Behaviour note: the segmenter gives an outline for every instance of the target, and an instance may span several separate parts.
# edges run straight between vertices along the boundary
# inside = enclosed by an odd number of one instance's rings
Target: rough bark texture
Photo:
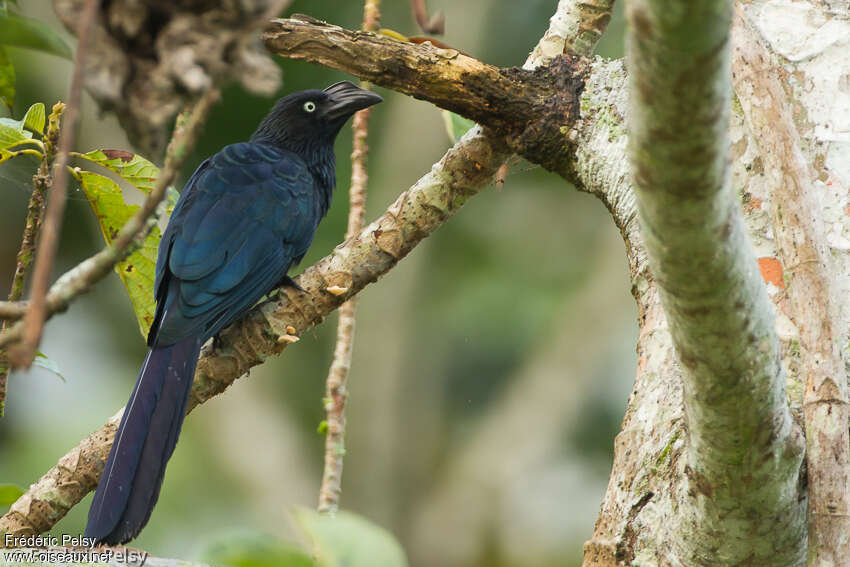
[[[432,103],[440,107],[462,115],[505,136],[510,148],[526,158],[568,178],[572,173],[565,168],[571,148],[569,129],[578,117],[577,97],[583,85],[586,66],[586,59],[569,55],[556,56],[549,64],[536,70],[515,68],[503,69],[484,63],[457,50],[401,41],[376,33],[351,31],[300,14],[296,19],[276,20],[265,36],[266,45],[271,51],[288,58],[306,61],[345,71],[370,82]],[[530,61],[544,55],[543,51],[531,54]]]
[[[669,528],[679,522],[676,513],[682,506],[685,458],[682,370],[672,351],[672,341],[653,279],[649,273],[640,233],[635,228],[635,209],[624,163],[626,96],[623,62],[596,62],[582,96],[582,118],[575,168],[586,189],[600,196],[612,212],[626,241],[632,276],[632,289],[638,304],[640,329],[637,376],[622,430],[616,441],[612,475],[592,539],[585,546],[585,565],[671,565]],[[842,79],[850,70],[845,50],[850,46],[850,21],[847,11],[829,15],[821,6],[805,2],[765,1],[745,5],[745,10],[774,55],[775,73],[782,82],[785,103],[791,105],[793,121],[801,137],[803,155],[810,168],[822,220],[815,225],[824,232],[833,269],[831,284],[838,287],[841,298],[850,297],[850,242],[845,235],[850,228],[846,202],[850,170],[850,114],[850,89],[842,88]],[[741,105],[734,101],[729,134],[732,157],[731,171],[767,290],[777,312],[776,330],[780,338],[790,409],[796,421],[802,425],[804,387],[800,335],[790,317],[790,301],[773,224],[783,221],[772,217],[774,193],[758,143],[744,125]],[[848,301],[838,303],[836,318],[838,328],[848,329]],[[760,564],[779,565],[803,565],[804,558],[783,562],[779,555]],[[765,541],[780,548],[789,542],[767,533]],[[804,474],[796,496],[805,502],[807,489]],[[761,92],[737,93],[760,105]],[[799,542],[806,537],[801,517]]]
[[[614,0],[560,0],[556,11],[550,20],[550,25],[544,36],[535,48],[531,55],[531,59],[538,59],[543,56],[550,58],[569,52],[583,56],[591,56],[601,36],[610,22]]]
[[[793,424],[786,402],[785,382],[773,312],[731,183],[727,129],[731,98],[728,36],[731,20],[731,3],[725,0],[690,2],[687,10],[678,10],[667,0],[634,1],[627,6],[630,90],[629,151],[644,241],[682,371],[685,417],[684,481],[677,488],[684,492],[671,539],[674,548],[666,561],[689,566],[752,563],[796,564],[805,554],[804,509],[797,495],[803,453],[800,433]]]
[[[850,469],[850,437],[848,431],[847,379],[839,345],[847,343],[846,330],[838,327],[831,281],[835,279],[824,236],[822,216],[814,183],[815,177],[802,152],[802,144],[776,68],[768,51],[759,41],[754,29],[737,10],[733,66],[735,84],[748,125],[757,141],[772,191],[771,209],[781,265],[785,267],[790,318],[798,328],[805,392],[803,407],[805,416],[809,522],[809,565],[839,565],[850,560],[850,495],[848,491],[848,473]],[[753,102],[752,93],[758,93],[758,102]]]

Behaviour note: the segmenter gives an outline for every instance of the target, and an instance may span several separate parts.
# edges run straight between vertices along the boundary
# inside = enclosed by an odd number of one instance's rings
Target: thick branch
[[[847,378],[839,347],[846,339],[841,330],[836,328],[835,297],[830,287],[831,264],[823,237],[815,224],[822,219],[812,181],[815,177],[801,151],[801,141],[793,120],[786,93],[768,52],[738,9],[735,18],[735,39],[733,53],[733,77],[742,107],[759,147],[771,188],[773,228],[785,273],[791,276],[787,289],[793,320],[799,331],[802,362],[807,377],[804,402],[807,448],[810,565],[838,565],[850,559],[850,494],[848,490],[848,472],[850,468],[850,436],[848,430]]]
[[[569,178],[571,174],[568,167],[570,143],[568,133],[579,115],[577,101],[587,68],[587,60],[570,55],[548,59],[551,47],[544,53],[532,53],[529,61],[545,60],[549,65],[534,71],[515,68],[501,69],[477,60],[456,50],[400,41],[375,33],[351,31],[304,16],[297,19],[276,20],[265,36],[266,45],[271,51],[288,58],[306,61],[345,71],[365,80],[429,102],[464,116],[507,137],[509,148],[530,160]]]
[[[295,279],[307,292],[282,287],[277,299],[257,306],[241,321],[220,333],[221,347],[217,351],[208,344],[199,361],[189,405],[190,410],[226,389],[234,380],[269,357],[280,353],[288,343],[277,341],[283,335],[300,335],[317,324],[332,311],[389,270],[421,241],[452,216],[456,210],[488,183],[504,158],[504,149],[497,146],[496,152],[479,128],[471,130],[431,171],[398,198],[383,215]],[[0,534],[24,535],[44,532],[51,527],[96,485],[120,419],[120,412],[106,425],[89,436],[64,457],[20,498],[0,520]],[[326,291],[333,286],[346,289],[339,295]]]
[[[643,237],[683,372],[687,440],[688,480],[682,485],[689,495],[676,523],[675,553],[683,565],[750,564],[796,565],[806,551],[799,520],[804,511],[798,499],[798,478],[802,452],[788,411],[773,310],[759,274],[730,178],[728,128],[730,99],[728,32],[731,18],[731,3],[724,0],[700,0],[683,9],[667,0],[641,0],[628,4],[631,105],[630,128],[630,156]]]
[[[237,378],[269,356],[280,353],[288,342],[278,342],[279,337],[292,331],[297,335],[312,327],[341,303],[393,267],[398,260],[449,217],[494,176],[501,165],[510,154],[501,139],[485,134],[477,127],[471,130],[424,176],[392,205],[384,215],[361,231],[357,238],[346,241],[331,254],[303,273],[297,280],[309,293],[303,294],[285,288],[277,300],[264,303],[254,308],[247,317],[221,334],[222,348],[216,351],[208,344],[199,361],[188,411],[224,390]],[[64,457],[21,497],[0,520],[0,534],[26,535],[47,531],[94,487],[100,474],[120,420],[120,411],[103,427],[90,435]],[[551,60],[548,54],[536,49],[529,57],[526,66],[534,67],[548,64]],[[336,285],[349,291],[341,297],[320,291]]]

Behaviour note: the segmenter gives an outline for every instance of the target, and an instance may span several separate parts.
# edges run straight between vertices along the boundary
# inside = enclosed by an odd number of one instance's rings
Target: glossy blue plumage
[[[290,267],[302,259],[313,239],[317,225],[327,212],[335,182],[333,142],[342,125],[357,110],[379,102],[381,98],[349,83],[338,83],[323,91],[302,91],[279,100],[248,142],[229,145],[202,163],[187,182],[160,243],[154,288],[157,308],[147,341],[150,349],[126,407],[90,509],[85,536],[107,544],[124,543],[134,538],[146,524],[157,500],[165,469],[179,436],[200,349],[204,342],[241,316],[285,278]]]
[[[150,346],[173,344],[188,336],[211,337],[232,322],[283,278],[292,264],[299,262],[311,244],[319,220],[324,216],[328,202],[312,176],[306,163],[294,153],[261,143],[247,142],[228,146],[201,165],[186,185],[160,244],[155,285],[158,307],[148,340]]]

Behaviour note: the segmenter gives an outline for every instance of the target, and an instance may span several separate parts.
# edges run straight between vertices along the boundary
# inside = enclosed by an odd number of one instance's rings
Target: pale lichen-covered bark
[[[530,55],[523,68],[530,69],[534,66],[534,62],[545,58],[549,60],[568,51],[578,55],[590,56],[610,21],[614,0],[560,0],[556,11],[550,20],[549,27]]]
[[[850,436],[848,432],[847,379],[839,345],[846,343],[846,329],[839,328],[832,283],[834,279],[832,263],[828,255],[813,173],[803,154],[802,146],[780,78],[769,52],[759,41],[755,31],[739,10],[736,14],[733,65],[736,89],[750,129],[755,136],[765,167],[765,175],[772,191],[771,213],[779,257],[787,275],[788,312],[798,330],[801,355],[801,371],[806,384],[803,406],[805,418],[809,522],[808,543],[810,565],[836,565],[850,558],[850,499],[848,477],[850,470]]]
[[[584,189],[600,197],[616,219],[625,240],[632,278],[632,291],[639,308],[638,366],[635,384],[621,432],[615,441],[615,458],[609,484],[592,539],[585,545],[585,566],[632,565],[668,565],[677,563],[670,553],[676,533],[669,528],[679,525],[678,511],[687,506],[690,497],[684,488],[686,459],[686,432],[683,408],[682,370],[673,349],[673,342],[655,282],[650,273],[641,234],[637,227],[636,207],[628,173],[625,120],[628,111],[625,67],[622,61],[607,62],[598,60],[593,63],[590,78],[581,99],[582,117],[575,167]],[[760,168],[760,159],[748,137],[739,114],[734,114],[730,131],[735,160],[731,166],[736,185],[743,187],[749,233],[764,234],[768,222],[760,204],[765,190]],[[780,316],[778,328],[783,339],[786,366],[795,367],[799,349],[795,349],[795,331],[786,318]],[[772,240],[760,237],[756,239],[759,256],[771,257],[776,255]],[[768,532],[759,532],[763,545],[784,544]],[[802,392],[793,388],[792,405],[799,410]],[[800,516],[798,528],[805,529]],[[757,524],[761,521],[756,515],[752,521]],[[780,295],[771,293],[777,303]]]
[[[649,243],[689,267],[683,275],[649,268],[646,243],[639,229],[626,156],[627,78],[622,62],[596,60],[591,64],[581,97],[581,121],[563,135],[576,149],[563,170],[574,171],[581,188],[602,198],[624,236],[640,318],[637,380],[616,446],[614,469],[592,540],[586,545],[585,565],[697,565],[711,562],[800,566],[805,548],[805,486],[798,483],[801,441],[789,418],[802,413],[800,332],[784,310],[789,305],[786,279],[774,270],[780,249],[773,226],[772,188],[764,172],[765,162],[736,105],[728,134],[718,118],[726,101],[722,92],[710,89],[702,93],[719,104],[705,113],[689,106],[689,124],[662,120],[663,113],[676,110],[706,79],[704,65],[670,88],[681,68],[639,87],[658,90],[657,151],[688,132],[681,146],[695,150],[693,178],[672,185],[678,190],[666,209],[647,207],[655,221]],[[246,321],[225,332],[221,351],[205,350],[198,372],[192,406],[224,389],[233,379],[282,348],[275,339],[292,325],[300,334],[343,300],[384,272],[486,181],[510,149],[476,130],[377,221],[304,274],[299,282],[311,292],[307,297],[293,291],[256,309]],[[783,55],[781,76],[808,163],[812,166],[835,278],[831,283],[841,297],[850,297],[850,269],[846,181],[849,176],[850,114],[845,113],[847,64],[848,20],[823,11],[823,4],[775,0],[749,3],[745,8],[773,52]],[[87,492],[93,485],[65,470],[47,476],[29,492],[33,509],[49,507],[56,496],[73,503],[67,491]],[[685,294],[664,299],[674,316],[693,295],[720,314],[705,309],[685,310],[684,316],[703,322],[695,337],[663,309],[660,287],[679,282]],[[101,430],[92,452],[71,451],[76,465],[85,462],[94,467],[108,448],[113,425]],[[655,167],[642,173],[658,187],[670,182],[674,172]],[[729,232],[719,231],[720,254],[706,256],[708,231],[729,226]],[[691,56],[702,48],[691,30],[680,36]],[[850,302],[844,301],[836,308],[839,327],[846,330]],[[746,335],[720,358],[716,352],[743,327]],[[704,56],[709,71],[726,72],[711,48]],[[677,239],[661,241],[662,230],[678,218]],[[684,351],[690,367],[681,365],[673,349],[673,335]],[[712,287],[699,294],[713,271],[725,296]],[[323,291],[333,284],[350,290],[339,298]],[[718,163],[730,149],[734,160],[727,171]],[[712,37],[720,51],[728,49],[719,32]],[[742,204],[745,217],[725,224]],[[700,26],[717,15],[709,10],[699,18]],[[693,255],[680,252],[684,241],[695,247]],[[766,297],[779,309],[774,323]],[[765,352],[749,348],[752,334]],[[745,231],[751,235],[756,253],[749,252]],[[791,412],[784,410],[786,379]],[[549,45],[548,56],[563,52]],[[730,176],[741,194],[731,192]],[[694,384],[694,373],[708,377]],[[709,203],[705,215],[694,212]],[[0,532],[9,527],[2,518]]]
[[[643,245],[631,221],[634,211],[623,163],[626,106],[621,63],[596,61],[582,97],[582,125],[579,129],[576,170],[586,189],[600,196],[607,203],[627,242],[633,289],[640,310],[639,365],[622,432],[617,438],[613,471],[594,534],[585,547],[585,565],[671,565],[669,530],[678,520],[676,513],[685,503],[679,485],[686,480],[684,472],[685,451],[681,369],[672,353],[672,341],[655,287],[642,256]],[[840,329],[848,329],[850,270],[848,231],[847,184],[850,179],[850,160],[841,159],[850,149],[850,89],[842,88],[842,77],[850,73],[850,61],[845,57],[850,40],[850,20],[846,12],[830,13],[813,3],[776,0],[744,5],[772,52],[784,56],[773,60],[803,142],[803,153],[813,170],[818,230],[824,231],[833,267],[829,283],[839,290],[836,320]],[[736,100],[729,130],[732,159],[731,170],[768,293],[777,311],[776,330],[782,344],[782,362],[787,371],[788,402],[797,422],[802,422],[803,391],[800,334],[789,316],[788,284],[794,285],[783,272],[774,225],[772,198],[776,198],[756,142],[744,124],[740,103]],[[776,565],[803,565],[805,558],[787,561],[777,554],[761,564]],[[763,102],[759,92],[738,93],[757,105]],[[787,543],[774,534],[762,534],[762,539],[780,546]],[[593,82],[604,75],[620,76],[620,80]],[[797,497],[806,501],[806,485],[799,485]],[[807,538],[801,517],[799,542]]]
[[[630,90],[630,159],[644,241],[681,368],[685,423],[684,481],[678,484],[680,506],[670,527],[672,548],[665,562],[686,565],[738,564],[742,562],[796,564],[805,555],[804,509],[797,494],[802,453],[801,439],[786,404],[785,383],[774,316],[732,186],[727,130],[731,97],[728,38],[732,3],[722,0],[690,2],[687,9],[665,0],[634,1],[627,6]]]

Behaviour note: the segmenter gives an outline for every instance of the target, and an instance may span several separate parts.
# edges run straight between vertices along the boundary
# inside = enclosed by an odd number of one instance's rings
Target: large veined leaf
[[[150,234],[145,239],[142,246],[115,267],[126,288],[134,309],[142,335],[146,337],[153,319],[155,306],[153,289],[155,276],[155,266],[158,245],[161,237],[158,227],[154,227]],[[82,170],[79,174],[82,187],[97,217],[105,242],[111,243],[125,223],[140,208],[135,205],[127,205],[124,201],[120,188],[116,182],[109,178],[99,174]]]
[[[95,150],[79,156],[98,164],[114,172],[146,194],[151,191],[159,174],[159,169],[152,163],[140,155],[120,150],[106,150]]]
[[[303,508],[296,511],[295,516],[298,526],[311,538],[314,548],[314,556],[319,567],[404,567],[408,565],[405,553],[393,535],[386,530],[357,515],[347,512],[339,512],[333,516],[322,515],[310,509]]]
[[[72,57],[72,51],[65,41],[50,27],[41,21],[13,14],[8,13],[4,16],[0,14],[0,42],[4,45],[27,48],[52,54],[69,59]]]
[[[15,71],[14,67],[9,59],[5,49],[0,45],[0,99],[10,110],[13,106],[15,94]]]

